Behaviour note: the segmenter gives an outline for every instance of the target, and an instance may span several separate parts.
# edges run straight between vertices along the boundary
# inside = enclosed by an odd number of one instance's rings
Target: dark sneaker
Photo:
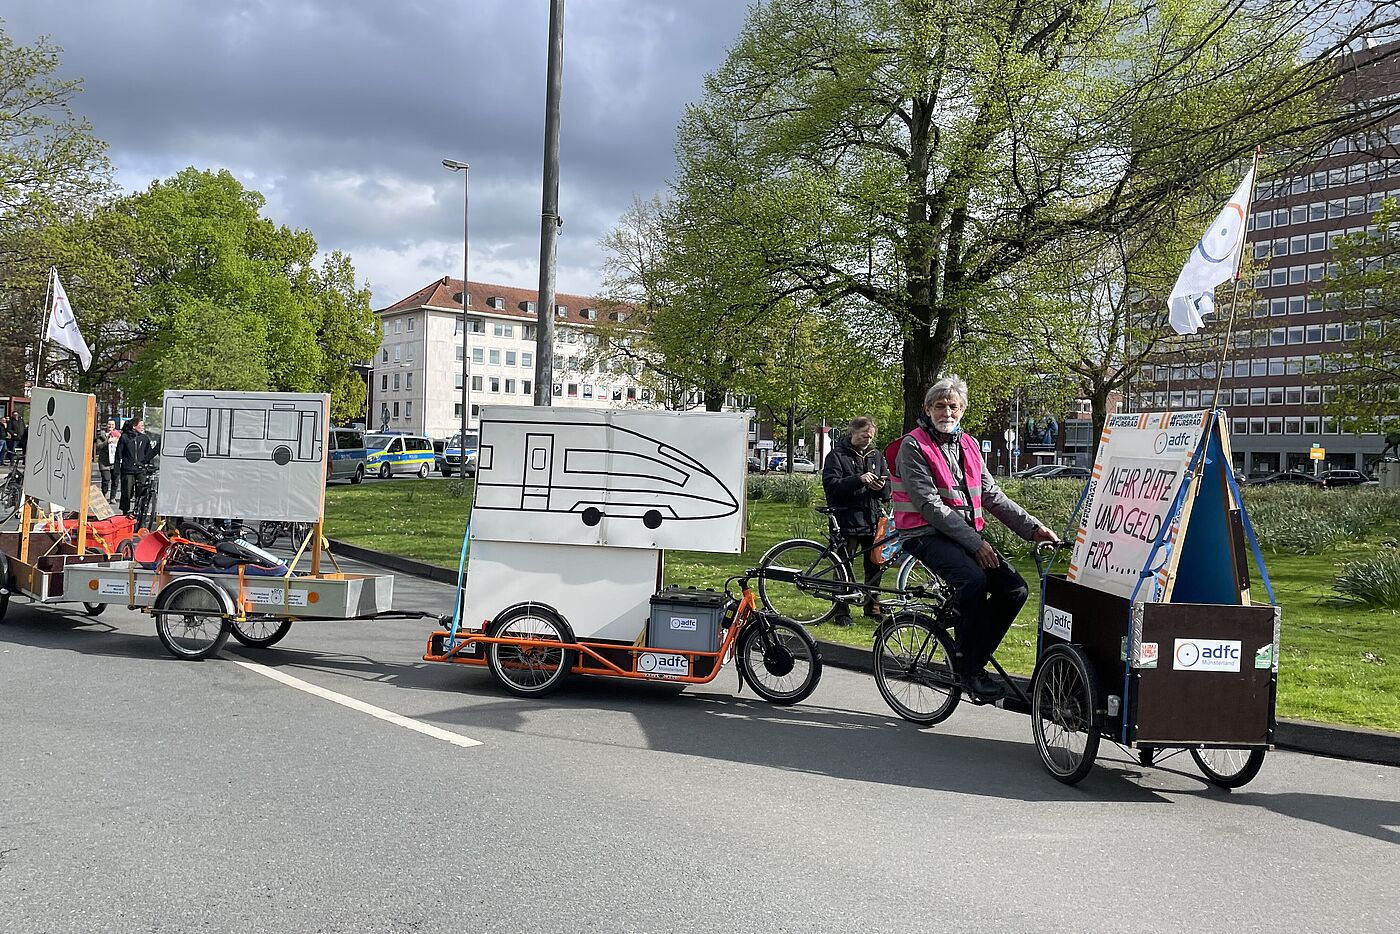
[[[985,671],[981,671],[971,675],[963,675],[964,689],[979,701],[990,702],[1006,697],[1008,693],[1005,685]]]

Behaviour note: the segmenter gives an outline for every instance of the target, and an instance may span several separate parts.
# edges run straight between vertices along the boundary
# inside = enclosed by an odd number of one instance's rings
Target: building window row
[[[1249,231],[1265,231],[1289,226],[1367,214],[1377,212],[1386,198],[1400,198],[1400,189],[1396,189],[1312,202],[1259,211],[1252,214],[1248,226]]]
[[[1322,169],[1303,175],[1290,178],[1264,180],[1259,183],[1255,195],[1256,201],[1266,201],[1278,197],[1297,196],[1343,186],[1389,178],[1400,178],[1400,159],[1372,159],[1351,166]],[[1387,132],[1391,142],[1398,142],[1394,137],[1400,131],[1400,127],[1391,127]],[[1338,140],[1343,145],[1355,145],[1345,140]],[[1373,145],[1379,140],[1370,140],[1367,145]]]

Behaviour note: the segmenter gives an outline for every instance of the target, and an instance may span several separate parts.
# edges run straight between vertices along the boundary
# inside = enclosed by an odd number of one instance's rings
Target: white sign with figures
[[[187,391],[167,391],[164,396],[157,510],[164,515],[319,522],[323,513],[329,395],[319,394]]]
[[[71,511],[85,511],[94,445],[95,396],[36,387],[32,393],[23,492],[45,504],[52,503]]]
[[[1137,587],[1154,544],[1160,536],[1169,546],[1176,540],[1181,519],[1174,520],[1172,528],[1162,530],[1183,483],[1187,481],[1189,463],[1200,445],[1202,434],[1213,412],[1190,412],[1110,415],[1097,453],[1067,575],[1069,580],[1130,599],[1136,589],[1140,600],[1157,601],[1157,588],[1145,585],[1139,591]]]
[[[742,551],[748,417],[742,413],[686,413],[615,410],[588,411],[512,406],[485,406],[482,411],[472,538],[487,541],[619,546],[650,549],[667,548],[734,553]]]

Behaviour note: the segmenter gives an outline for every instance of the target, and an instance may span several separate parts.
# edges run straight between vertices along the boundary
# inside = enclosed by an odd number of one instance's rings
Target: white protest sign
[[[748,417],[742,413],[683,413],[654,411],[557,409],[495,405],[483,407],[472,528],[473,541],[603,545],[650,549],[665,548],[741,553]]]
[[[94,446],[93,427],[95,408],[95,396],[44,388],[35,388],[31,398],[27,451],[27,469],[23,482],[23,493],[43,502],[56,504],[70,511],[84,511],[89,487]]]
[[[327,394],[167,390],[164,395],[158,506],[161,515],[235,517],[244,519],[316,522],[322,519],[325,482],[326,444],[330,400]]]
[[[1067,576],[1068,580],[1131,599],[1155,543],[1160,536],[1169,545],[1179,536],[1180,515],[1163,536],[1163,524],[1168,521],[1191,460],[1199,446],[1211,413],[1202,411],[1179,413],[1121,414],[1109,417],[1097,454]],[[1159,588],[1146,584],[1138,593],[1138,600],[1159,600]],[[1158,563],[1165,559],[1166,551],[1158,550]]]

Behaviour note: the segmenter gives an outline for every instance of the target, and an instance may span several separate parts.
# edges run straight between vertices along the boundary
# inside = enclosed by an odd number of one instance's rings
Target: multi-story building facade
[[[1215,407],[1227,409],[1235,469],[1250,474],[1311,467],[1310,448],[1317,444],[1327,453],[1320,467],[1370,469],[1379,458],[1384,444],[1380,434],[1348,434],[1325,409],[1335,390],[1328,386],[1326,356],[1343,354],[1365,327],[1400,328],[1394,309],[1369,308],[1355,300],[1347,308],[1329,278],[1338,271],[1330,251],[1339,237],[1375,229],[1371,219],[1386,198],[1400,199],[1400,113],[1392,109],[1390,120],[1368,132],[1335,140],[1318,158],[1281,176],[1263,179],[1257,186],[1249,220],[1247,246],[1255,261],[1254,300],[1237,310],[1233,334],[1220,372],[1220,351],[1172,354],[1146,367],[1131,388],[1130,408],[1141,411]],[[1400,101],[1400,68],[1394,58],[1358,72],[1344,89],[1349,99],[1361,103]],[[1218,294],[1218,305],[1223,316],[1229,300]],[[1394,45],[1357,54],[1380,55]]]
[[[459,429],[461,423],[463,354],[468,354],[470,426],[476,427],[480,406],[488,404],[532,404],[534,391],[538,292],[533,290],[471,282],[464,331],[461,280],[444,277],[378,312],[383,328],[382,343],[370,365],[367,419],[372,427],[418,432],[434,438],[445,437]],[[625,311],[604,312],[584,296],[557,293],[555,311],[554,380],[551,390],[554,407],[654,406],[653,391],[642,383],[636,365],[594,357],[590,329],[607,316],[626,315]],[[692,406],[703,406],[703,396],[694,392],[686,401]]]

